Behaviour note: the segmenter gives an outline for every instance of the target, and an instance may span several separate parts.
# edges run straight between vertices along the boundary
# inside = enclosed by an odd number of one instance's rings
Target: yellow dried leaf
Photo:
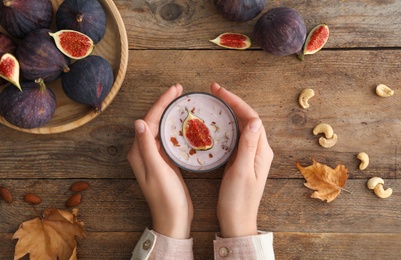
[[[22,223],[19,228],[14,234],[12,238],[14,239],[18,239],[15,249],[14,259],[19,259],[29,253],[31,260],[56,259],[67,259],[71,260],[76,259],[76,237],[84,238],[83,222],[78,222],[76,217],[77,211],[75,208],[72,213],[66,211],[54,209],[46,209],[43,214],[42,218],[36,218]]]
[[[311,197],[321,199],[322,201],[327,200],[328,203],[334,200],[340,193],[342,189],[345,185],[349,175],[347,174],[348,170],[344,165],[337,165],[334,169],[324,164],[319,163],[313,159],[313,164],[306,167],[302,167],[299,162],[295,163],[307,182],[303,184],[310,189],[315,190]]]

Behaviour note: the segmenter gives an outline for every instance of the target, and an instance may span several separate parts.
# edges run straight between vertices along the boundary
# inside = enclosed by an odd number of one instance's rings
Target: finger
[[[159,172],[154,169],[160,167],[164,164],[164,160],[162,159],[158,150],[154,136],[152,135],[148,126],[146,122],[142,120],[136,120],[134,123],[136,131],[136,139],[138,143],[138,147],[140,151],[145,168],[144,175],[139,177],[143,182],[147,178],[146,174],[150,174],[153,172]]]
[[[263,124],[261,127],[259,140],[255,158],[255,173],[258,175],[255,177],[262,179],[267,179],[268,175],[274,155],[273,151],[268,142],[266,132],[263,126]]]
[[[239,120],[243,120],[247,121],[252,118],[254,117],[258,117],[258,113],[254,110],[244,101],[241,98],[225,89],[226,88],[220,87],[217,83],[213,83],[211,86],[211,92],[215,95],[223,100],[230,107],[236,115]]]
[[[127,158],[133,170],[134,174],[137,179],[142,177],[140,176],[145,173],[146,169],[140,151],[137,138],[134,138],[133,144],[131,146],[127,155]]]
[[[159,98],[146,114],[144,118],[144,119],[147,123],[152,134],[155,136],[157,135],[159,123],[161,118],[162,114],[168,105],[176,98],[182,94],[183,89],[181,85],[180,84],[176,84],[168,89],[164,94],[159,97]]]
[[[252,118],[248,122],[240,136],[237,154],[236,159],[236,165],[243,166],[249,169],[249,166],[255,164],[255,159],[258,148],[259,141],[261,134],[260,134],[262,127],[262,121],[258,118]]]

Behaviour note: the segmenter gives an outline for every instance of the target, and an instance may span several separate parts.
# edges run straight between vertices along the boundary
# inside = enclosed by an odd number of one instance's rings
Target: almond
[[[29,203],[33,205],[37,205],[41,203],[42,201],[42,199],[37,195],[30,193],[26,193],[24,196],[24,201]]]
[[[70,186],[70,190],[74,192],[80,192],[85,190],[89,188],[89,184],[87,182],[83,181],[78,181],[74,183]]]
[[[12,196],[10,192],[7,188],[0,186],[0,195],[7,203],[11,204],[12,202]]]
[[[66,202],[65,206],[68,207],[74,207],[78,205],[79,203],[80,205],[81,199],[81,194],[75,194],[71,196]]]

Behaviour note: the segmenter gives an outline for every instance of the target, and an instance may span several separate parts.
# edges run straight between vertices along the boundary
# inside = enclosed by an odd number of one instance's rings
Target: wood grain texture
[[[222,49],[208,41],[225,32],[234,32],[243,33],[253,38],[253,29],[258,18],[265,12],[274,7],[284,6],[296,9],[303,17],[308,30],[321,23],[327,23],[330,28],[330,38],[325,48],[359,48],[382,47],[395,47],[400,46],[401,40],[400,30],[401,20],[399,13],[401,2],[396,0],[335,1],[326,0],[318,1],[298,1],[294,0],[278,1],[267,1],[265,9],[258,17],[243,23],[230,21],[222,17],[217,11],[214,5],[214,0],[201,1],[189,0],[167,0],[163,1],[147,0],[114,0],[120,11],[126,25],[130,49]],[[253,48],[258,48],[257,44],[253,43]]]
[[[310,198],[313,191],[303,186],[304,180],[296,179],[268,179],[259,210],[258,223],[259,229],[280,232],[290,232],[294,231],[307,232],[327,232],[374,233],[395,232],[401,230],[401,217],[397,209],[401,208],[400,192],[401,188],[401,181],[397,179],[387,179],[384,187],[390,187],[395,191],[389,199],[380,199],[371,191],[366,188],[366,180],[348,180],[344,188],[352,192],[352,194],[343,191],[336,200],[330,203]],[[81,192],[82,201],[79,207],[79,220],[85,222],[85,230],[89,232],[107,232],[142,231],[144,227],[151,225],[150,214],[148,207],[136,180],[107,179],[87,180],[91,186],[88,190]],[[16,179],[12,180],[1,180],[0,185],[7,187],[14,197],[14,201],[11,205],[6,203],[0,203],[0,209],[2,220],[0,224],[0,230],[4,232],[15,232],[18,228],[19,224],[37,216],[32,207],[23,201],[24,194],[28,192],[36,194],[42,198],[42,203],[35,208],[40,212],[49,207],[65,209],[65,202],[73,193],[67,189],[76,180],[70,179],[63,180],[57,179]],[[216,214],[217,197],[220,183],[220,179],[188,179],[186,182],[192,198],[195,210],[195,214],[192,228],[194,232],[208,231],[219,232]]]
[[[78,241],[78,259],[128,259],[144,228],[151,225],[149,209],[126,158],[134,137],[133,121],[144,116],[146,112],[169,86],[180,82],[184,87],[184,92],[199,91],[209,92],[211,82],[217,82],[245,100],[260,114],[275,155],[259,210],[258,228],[275,232],[274,245],[277,259],[398,259],[401,246],[401,197],[400,164],[401,116],[399,112],[401,81],[401,35],[400,1],[390,0],[331,1],[268,1],[265,11],[276,6],[288,6],[297,9],[305,19],[308,29],[319,23],[326,22],[331,30],[330,38],[324,49],[300,62],[295,56],[277,57],[265,53],[256,45],[245,51],[226,50],[212,44],[208,40],[223,32],[234,31],[252,36],[255,20],[244,23],[236,23],[223,19],[214,8],[213,1],[175,0],[114,0],[127,29],[127,72],[120,90],[109,107],[93,120],[71,131],[44,135],[35,135],[15,130],[0,124],[0,185],[9,188],[15,201],[10,205],[0,200],[0,259],[12,259],[15,242],[10,239],[21,223],[36,216],[35,211],[21,199],[26,192],[33,192],[41,196],[44,202],[36,208],[40,211],[48,207],[64,208],[64,203],[72,193],[67,188],[77,180],[87,180],[92,187],[82,193],[82,202],[79,206],[79,220],[84,222],[88,237]],[[195,260],[212,259],[212,241],[219,228],[215,211],[223,167],[210,173],[198,174],[182,172],[194,202],[195,214],[192,226]],[[303,166],[311,164],[313,159],[333,167],[342,163],[348,168],[350,177],[345,187],[350,193],[342,191],[338,198],[329,204],[309,197],[313,193],[303,185],[305,181],[294,164],[299,161]],[[320,122],[330,123],[340,140],[333,148],[327,149],[318,146],[318,136],[312,134],[313,127]],[[385,186],[395,190],[389,199],[378,199],[365,185],[371,176],[381,176],[385,181]],[[310,108],[302,109],[298,103],[298,94],[305,88],[313,88],[316,94],[310,101]],[[388,98],[379,98],[373,89],[381,82],[395,90],[395,96]],[[356,157],[361,150],[370,155],[370,164],[364,172],[358,169],[359,161]]]
[[[366,178],[377,175],[387,178],[396,178],[400,167],[400,119],[399,108],[401,101],[397,93],[401,82],[400,65],[401,53],[395,50],[345,51],[323,51],[301,62],[293,57],[274,57],[261,51],[222,51],[161,50],[157,51],[130,51],[129,70],[123,87],[113,103],[100,117],[74,131],[52,135],[38,136],[21,133],[0,125],[2,131],[0,153],[2,163],[1,178],[25,177],[96,178],[132,178],[132,172],[125,157],[134,137],[133,120],[142,117],[157,99],[170,85],[180,82],[184,87],[184,92],[199,91],[209,92],[210,83],[216,81],[245,100],[261,115],[270,143],[276,155],[270,175],[271,178],[299,178],[294,162],[309,164],[314,159],[334,167],[338,164],[344,164],[350,171],[351,178]],[[312,129],[320,122],[329,123],[339,137],[338,145],[326,150],[318,145],[318,136],[312,135]],[[300,107],[297,100],[302,88],[314,88],[316,95],[310,101],[311,107],[305,110]],[[383,83],[393,88],[397,94],[389,98],[378,97],[373,90],[378,83]],[[358,171],[359,160],[355,157],[362,150],[370,155],[370,164],[365,171]],[[202,175],[202,178],[217,176],[213,173]],[[187,178],[199,178],[196,174],[187,174]]]

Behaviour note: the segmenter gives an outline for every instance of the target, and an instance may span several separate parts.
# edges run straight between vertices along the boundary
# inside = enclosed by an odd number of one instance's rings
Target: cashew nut
[[[382,184],[378,184],[374,189],[374,193],[380,198],[386,198],[390,197],[392,193],[392,189],[391,188],[387,188],[385,191]]]
[[[372,177],[372,178],[368,180],[367,185],[368,188],[372,190],[379,184],[384,184],[384,180],[382,178],[378,177]]]
[[[376,88],[376,94],[381,97],[389,97],[393,95],[394,93],[394,91],[390,88],[387,86],[383,84],[379,84]]]
[[[326,138],[329,139],[333,137],[334,133],[333,129],[332,128],[329,124],[323,123],[319,123],[321,124],[316,125],[314,129],[313,130],[313,134],[316,135],[321,134],[319,133],[324,133]]]
[[[390,197],[392,193],[392,189],[390,188],[389,188],[385,190],[384,189],[383,187],[384,181],[382,178],[378,177],[373,177],[368,181],[367,186],[369,189],[373,189],[375,194],[380,198],[386,198]]]
[[[338,140],[338,136],[335,134],[333,134],[332,138],[327,138],[327,139],[324,137],[320,137],[319,139],[319,143],[322,147],[326,148],[330,148],[334,146],[337,142]]]
[[[361,162],[359,166],[359,169],[362,170],[366,169],[369,163],[369,158],[368,154],[367,154],[364,152],[360,152],[357,156],[357,157]]]
[[[304,108],[308,108],[310,106],[308,102],[310,98],[312,98],[315,94],[313,89],[303,89],[299,96],[299,104]]]

